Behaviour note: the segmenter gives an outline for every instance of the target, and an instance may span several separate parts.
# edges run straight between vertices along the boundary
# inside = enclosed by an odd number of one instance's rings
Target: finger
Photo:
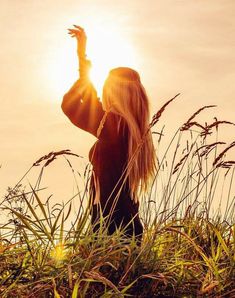
[[[67,30],[75,32],[81,32],[81,31],[77,29],[75,29],[71,28],[73,29],[69,28]]]
[[[85,30],[80,26],[76,25],[72,25],[75,27],[83,31]]]
[[[69,32],[70,33],[77,34],[75,35],[81,36],[82,33],[80,31],[76,30],[74,30],[70,29]]]
[[[76,36],[79,37],[78,35],[73,32],[66,32],[72,37]]]
[[[72,32],[68,32],[68,34],[72,35],[70,36],[75,36],[79,39],[81,39],[81,35],[77,33]]]

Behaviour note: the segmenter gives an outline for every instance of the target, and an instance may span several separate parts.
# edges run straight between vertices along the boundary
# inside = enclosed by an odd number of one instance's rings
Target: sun
[[[78,24],[83,26],[86,32],[87,38],[87,56],[90,61],[91,59],[92,67],[90,73],[90,78],[97,90],[98,96],[101,97],[102,93],[102,87],[110,69],[120,66],[126,66],[138,69],[136,54],[134,47],[124,29],[113,24],[110,21],[98,20],[93,17],[92,17],[82,24]],[[51,44],[44,59],[42,76],[47,83],[48,88],[49,98],[53,96],[56,98],[60,98],[72,85],[78,78],[78,61],[76,51],[76,40],[65,34],[65,38],[61,44]],[[67,34],[66,27],[64,32]]]
[[[123,66],[135,68],[138,68],[134,47],[128,40],[128,37],[118,28],[113,25],[104,26],[95,24],[89,24],[86,29],[88,39],[87,44],[87,50],[88,58],[91,58],[92,65],[90,77],[95,86],[100,96],[102,92],[102,87],[105,80],[110,70],[115,67]]]

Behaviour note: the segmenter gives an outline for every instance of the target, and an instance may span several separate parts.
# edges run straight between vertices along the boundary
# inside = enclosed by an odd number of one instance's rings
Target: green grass
[[[66,150],[51,153],[40,158],[33,166],[41,166],[41,171],[35,186],[26,191],[22,180],[9,190],[0,206],[2,212],[8,214],[8,221],[0,226],[0,297],[158,297],[235,297],[235,206],[233,188],[234,162],[226,159],[226,154],[235,146],[234,142],[228,145],[218,140],[219,125],[232,123],[216,120],[212,124],[202,125],[194,120],[198,113],[208,107],[203,107],[178,129],[167,147],[161,152],[162,132],[156,134],[159,160],[159,171],[149,193],[141,199],[141,216],[144,227],[144,234],[141,246],[137,244],[134,237],[127,239],[122,229],[109,236],[101,218],[101,229],[95,234],[90,224],[86,186],[82,193],[79,189],[76,195],[65,204],[51,205],[51,199],[41,198],[40,187],[41,179],[46,167],[53,164],[56,157],[64,156],[76,177],[70,158],[78,158]],[[165,106],[154,117],[150,127],[155,126]],[[78,200],[80,204],[76,211],[76,216],[72,213],[74,201],[78,206]],[[89,170],[85,170],[84,181],[88,181]]]

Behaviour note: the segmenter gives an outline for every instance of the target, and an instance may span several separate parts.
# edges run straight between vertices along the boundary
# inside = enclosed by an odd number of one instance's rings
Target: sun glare
[[[133,46],[128,41],[127,37],[122,34],[121,30],[114,26],[109,25],[109,26],[100,26],[89,24],[86,30],[88,38],[87,47],[87,53],[92,62],[92,67],[90,75],[91,79],[96,87],[99,95],[102,93],[102,88],[104,81],[108,74],[109,70],[115,67],[122,66],[126,66],[130,67],[137,68],[137,65],[135,57],[135,52]]]
[[[86,30],[87,38],[87,57],[91,60],[92,64],[90,75],[92,81],[97,90],[99,96],[101,96],[103,83],[108,74],[109,70],[115,67],[121,66],[125,66],[134,68],[138,68],[137,61],[134,48],[126,34],[122,32],[121,28],[109,22],[99,21],[92,18],[90,20],[86,19],[86,24],[82,24]],[[47,57],[45,57],[44,71],[43,75],[52,85],[47,88],[53,88],[54,97],[60,97],[73,83],[78,77],[78,63],[76,53],[76,42],[68,34],[67,38],[62,45],[54,45],[47,53]]]
[[[66,257],[66,251],[64,245],[62,243],[58,243],[55,247],[51,252],[51,258],[56,262],[60,262],[64,261],[64,260]]]

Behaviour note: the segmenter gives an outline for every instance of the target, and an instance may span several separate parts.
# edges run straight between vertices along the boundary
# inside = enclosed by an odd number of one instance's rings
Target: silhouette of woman
[[[125,67],[116,68],[111,70],[104,84],[102,98],[102,104],[97,97],[97,93],[89,79],[90,62],[86,58],[86,35],[84,29],[74,24],[74,29],[69,29],[69,34],[77,39],[77,51],[79,62],[79,71],[80,77],[63,97],[62,110],[74,125],[92,134],[98,139],[89,152],[89,158],[93,168],[93,172],[90,184],[90,194],[92,205],[91,218],[95,231],[99,226],[100,211],[106,221],[109,234],[115,232],[116,228],[124,227],[125,234],[130,237],[134,234],[139,241],[142,237],[143,229],[139,216],[139,199],[142,193],[146,191],[155,172],[156,160],[151,134],[148,130],[149,116],[149,102],[144,88],[141,83],[139,75],[135,70]]]

